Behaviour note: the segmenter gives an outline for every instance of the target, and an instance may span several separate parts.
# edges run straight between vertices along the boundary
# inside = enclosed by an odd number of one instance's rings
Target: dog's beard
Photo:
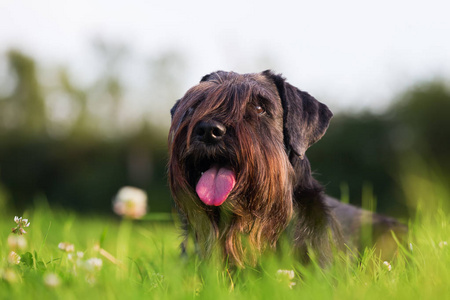
[[[170,168],[171,174],[172,191],[176,202],[182,214],[187,217],[189,223],[192,228],[202,256],[207,258],[216,246],[223,249],[224,255],[237,265],[252,264],[257,260],[257,256],[268,246],[274,246],[280,234],[286,227],[292,215],[292,189],[293,171],[282,145],[274,143],[273,147],[266,148],[259,146],[241,148],[229,141],[226,148],[219,145],[211,147],[194,143],[188,147],[184,147],[179,161],[172,160],[173,166],[178,168]],[[226,187],[220,200],[214,199],[209,203],[204,199],[200,188],[205,187],[209,191]],[[231,181],[226,183],[216,182],[220,180]],[[226,179],[217,179],[221,175]],[[185,176],[175,176],[183,173]]]

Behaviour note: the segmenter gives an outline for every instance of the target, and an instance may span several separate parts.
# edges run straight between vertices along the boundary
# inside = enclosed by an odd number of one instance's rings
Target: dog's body
[[[405,228],[395,220],[368,212],[340,202],[325,195],[321,185],[312,177],[310,164],[305,155],[307,148],[321,138],[327,129],[332,114],[327,107],[308,94],[289,84],[280,76],[268,71],[258,74],[245,74],[219,71],[203,77],[200,83],[192,88],[171,108],[172,123],[169,135],[169,177],[170,187],[184,225],[186,236],[192,232],[201,256],[207,257],[216,247],[222,249],[225,257],[233,264],[242,266],[246,263],[254,263],[256,257],[267,248],[275,248],[281,236],[286,235],[299,258],[306,261],[313,250],[322,262],[330,261],[333,248],[344,249],[344,243],[356,246],[361,243],[359,236],[364,224],[374,225],[371,237],[375,241],[382,237],[390,236],[390,230],[403,232]]]

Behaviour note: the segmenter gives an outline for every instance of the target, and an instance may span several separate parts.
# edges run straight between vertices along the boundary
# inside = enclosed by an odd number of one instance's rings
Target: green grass
[[[83,216],[60,210],[52,210],[43,203],[22,214],[32,222],[25,237],[29,245],[26,249],[18,251],[23,261],[17,265],[8,262],[9,247],[7,240],[14,223],[14,214],[0,211],[0,299],[188,299],[192,298],[211,299],[365,299],[437,299],[450,298],[450,244],[450,226],[448,203],[449,195],[447,187],[431,177],[411,173],[404,176],[406,190],[410,192],[411,206],[415,208],[416,214],[410,225],[409,249],[402,248],[397,259],[390,262],[391,270],[368,249],[356,259],[338,257],[333,265],[325,269],[312,265],[305,267],[287,257],[265,257],[257,269],[247,269],[237,274],[231,275],[219,264],[213,261],[203,262],[194,256],[187,260],[180,258],[178,249],[179,239],[178,232],[172,222],[162,222],[162,215],[151,215],[145,221],[130,221],[98,216]],[[57,248],[60,242],[74,243],[75,253],[82,250],[84,257],[77,262],[76,254],[70,259],[68,254]],[[87,268],[86,261],[91,258],[100,258],[103,262],[102,268]],[[278,269],[295,270],[295,277],[292,281],[286,277],[276,275]],[[45,282],[56,275],[60,283],[53,287]],[[293,288],[288,287],[291,282],[296,282]],[[112,257],[112,262],[106,257],[109,253]]]

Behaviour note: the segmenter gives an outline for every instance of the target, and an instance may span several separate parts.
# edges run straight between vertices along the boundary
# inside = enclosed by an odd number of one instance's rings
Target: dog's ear
[[[177,100],[173,107],[172,107],[170,111],[172,120],[174,115],[174,114],[179,104],[181,99],[180,99],[178,100]],[[210,74],[205,75],[201,78],[200,83],[206,81],[207,81],[211,78],[214,73],[210,73]],[[218,72],[220,72],[219,70]]]
[[[209,73],[211,74],[208,74],[202,77],[200,81],[201,82],[208,81],[213,73]]]
[[[306,92],[301,91],[297,88],[286,82],[284,78],[280,75],[276,75],[269,70],[262,72],[266,77],[273,81],[277,88],[281,100],[284,113],[283,120],[283,130],[286,149],[288,152],[292,151],[297,155],[303,158],[306,150],[323,136],[333,115],[326,105],[322,104]]]
[[[174,114],[180,102],[180,100],[177,100],[173,107],[172,107],[170,111],[171,117],[173,119]]]
[[[237,74],[233,72],[228,72],[220,70],[213,72],[202,77],[200,81],[201,84],[201,82],[210,81],[216,81],[217,83],[224,82],[222,81],[229,77],[232,76],[236,76]]]

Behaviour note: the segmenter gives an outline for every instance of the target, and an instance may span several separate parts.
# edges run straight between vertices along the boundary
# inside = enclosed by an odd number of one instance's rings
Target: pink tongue
[[[236,180],[234,172],[227,168],[223,167],[219,169],[218,165],[213,165],[211,168],[203,173],[196,187],[196,191],[201,201],[208,205],[220,206],[227,198],[229,194],[235,185],[236,184]]]

